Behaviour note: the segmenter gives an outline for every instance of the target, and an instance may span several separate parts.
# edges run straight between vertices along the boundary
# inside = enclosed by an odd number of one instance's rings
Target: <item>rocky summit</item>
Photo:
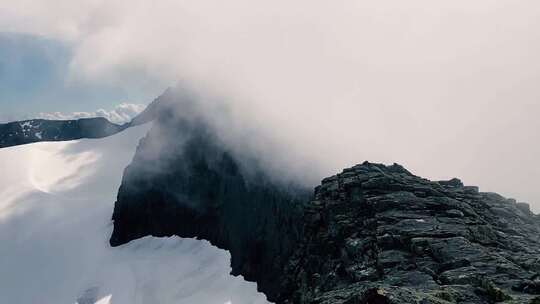
[[[388,166],[366,162],[348,169],[337,175],[324,179],[315,191],[315,197],[304,209],[302,237],[284,273],[292,292],[280,295],[278,303],[423,303],[540,303],[540,220],[529,209],[528,205],[491,193],[480,193],[477,187],[465,186],[458,179],[434,182],[415,176],[398,164]]]
[[[365,162],[326,179],[314,191],[287,185],[270,175],[254,161],[247,161],[221,143],[215,131],[192,115],[182,118],[176,117],[171,110],[154,110],[152,115],[156,120],[152,129],[139,145],[133,161],[125,171],[113,215],[114,229],[110,242],[114,247],[147,235],[193,237],[207,240],[216,246],[230,251],[233,274],[255,282],[270,301],[281,304],[434,303],[540,303],[540,220],[526,205],[493,193],[479,192],[477,187],[464,186],[460,180],[432,181],[416,176],[398,164],[388,166]],[[161,96],[165,101],[172,96]]]

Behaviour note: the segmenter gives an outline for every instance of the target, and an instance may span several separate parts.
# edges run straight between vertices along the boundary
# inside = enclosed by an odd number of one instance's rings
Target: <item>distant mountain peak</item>
[[[114,124],[102,117],[94,118],[83,118],[75,120],[56,120],[34,119],[0,124],[0,148],[45,141],[64,141],[85,138],[100,138],[112,135],[124,130],[127,126]]]
[[[30,119],[5,123],[0,123],[0,148],[45,141],[65,141],[86,138],[101,138],[113,135],[130,127],[148,123],[156,118],[161,102],[159,97],[129,122],[121,124],[111,122],[106,118],[102,116],[73,119],[48,119],[56,117],[64,117],[65,115],[59,113],[54,115],[49,115],[39,114],[47,118]],[[167,89],[164,94],[167,94]]]

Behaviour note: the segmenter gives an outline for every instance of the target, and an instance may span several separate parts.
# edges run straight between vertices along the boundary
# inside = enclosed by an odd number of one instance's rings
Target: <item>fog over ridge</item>
[[[162,81],[165,87],[178,81],[193,87],[203,95],[222,96],[238,124],[252,126],[253,133],[242,136],[256,141],[261,133],[272,140],[258,144],[263,154],[270,142],[279,144],[285,152],[274,157],[294,156],[292,163],[320,164],[307,176],[314,180],[364,160],[401,163],[416,174],[434,179],[461,177],[465,183],[479,185],[484,191],[494,191],[529,202],[539,211],[540,205],[538,156],[540,152],[539,136],[540,92],[537,87],[540,61],[537,55],[540,47],[539,27],[540,5],[534,1],[426,1],[346,1],[335,3],[321,1],[269,2],[236,0],[227,2],[163,1],[158,3],[113,1],[54,1],[54,11],[50,3],[16,2],[0,1],[0,27],[7,31],[31,33],[69,42],[76,52],[71,64],[72,77],[89,81],[128,82],[141,73]]]
[[[64,113],[60,112],[46,113],[39,113],[37,118],[53,120],[67,120],[84,118],[99,117],[103,117],[109,120],[110,122],[118,124],[128,123],[130,121],[145,108],[145,105],[139,104],[125,103],[121,103],[112,110],[99,109],[93,112],[82,112]]]

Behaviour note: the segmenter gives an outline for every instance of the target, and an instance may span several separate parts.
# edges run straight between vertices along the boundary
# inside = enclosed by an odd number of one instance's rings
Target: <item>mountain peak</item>
[[[258,283],[258,287],[272,302],[305,304],[370,303],[490,303],[512,299],[516,303],[536,303],[539,291],[537,258],[540,253],[540,223],[537,216],[530,212],[527,204],[508,199],[497,194],[479,192],[478,187],[466,186],[457,178],[446,181],[432,181],[415,175],[399,164],[388,165],[367,162],[345,169],[340,173],[324,179],[314,192],[301,188],[286,189],[269,178],[263,167],[255,165],[251,175],[242,166],[245,161],[221,143],[216,133],[202,122],[169,115],[158,116],[152,129],[139,146],[133,161],[125,171],[113,214],[114,230],[110,241],[113,247],[147,235],[191,237],[206,239],[216,246],[230,250],[232,273]]]

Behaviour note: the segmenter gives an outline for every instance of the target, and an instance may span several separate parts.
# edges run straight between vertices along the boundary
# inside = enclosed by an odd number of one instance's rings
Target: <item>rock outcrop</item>
[[[515,202],[493,193],[482,193],[475,187],[464,186],[458,179],[434,182],[416,176],[397,164],[390,166],[366,163],[344,170],[341,174],[325,179],[316,189],[314,198],[304,209],[302,238],[285,272],[293,287],[294,293],[281,295],[277,302],[290,303],[486,303],[538,303],[540,291],[540,223],[538,217],[531,212],[527,204]]]
[[[207,240],[216,246],[229,250],[231,254],[232,273],[258,283],[259,290],[265,293],[270,301],[277,303],[345,304],[366,303],[540,303],[540,222],[525,203],[519,203],[496,194],[479,192],[476,187],[465,186],[457,179],[446,181],[430,181],[416,176],[397,164],[389,166],[365,162],[326,179],[312,192],[296,186],[287,186],[267,174],[256,162],[246,161],[228,149],[207,125],[191,117],[179,119],[168,110],[154,112],[158,118],[149,134],[141,141],[133,161],[125,171],[113,214],[114,228],[110,243],[116,246],[147,235],[193,237]]]

